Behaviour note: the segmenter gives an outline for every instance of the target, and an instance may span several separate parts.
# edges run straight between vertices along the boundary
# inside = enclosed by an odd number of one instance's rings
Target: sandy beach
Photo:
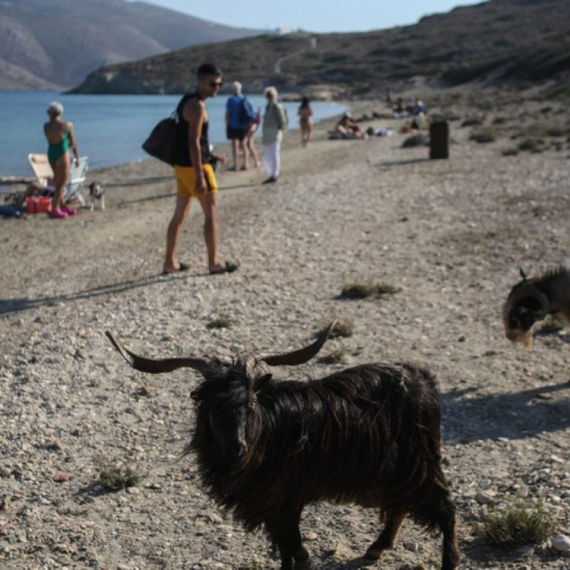
[[[401,120],[375,119],[362,126],[393,127],[394,135],[356,141],[326,140],[331,121],[318,125],[314,142],[302,150],[297,131],[286,133],[279,183],[263,186],[264,171],[221,172],[219,197],[222,257],[242,264],[235,274],[208,276],[199,205],[194,204],[180,242],[179,259],[192,265],[187,273],[161,276],[166,228],[174,207],[175,185],[170,169],[153,160],[89,173],[88,182],[100,179],[107,189],[105,212],[85,210],[61,223],[36,214],[24,220],[0,219],[0,337],[3,350],[0,359],[0,457],[0,567],[8,569],[72,568],[143,569],[278,568],[263,533],[247,535],[202,492],[192,456],[176,462],[193,426],[192,390],[200,378],[187,370],[153,377],[130,370],[103,335],[109,329],[136,352],[155,357],[203,353],[231,356],[245,350],[290,350],[308,342],[323,325],[335,317],[353,326],[353,336],[329,341],[322,354],[341,353],[345,364],[314,364],[275,372],[279,377],[317,378],[349,364],[409,360],[426,366],[437,374],[442,392],[444,465],[457,506],[462,568],[569,569],[570,561],[546,543],[507,551],[492,548],[475,533],[484,511],[518,498],[531,505],[540,500],[556,520],[556,534],[570,535],[570,362],[569,335],[564,331],[537,334],[532,352],[510,344],[504,336],[501,308],[522,264],[531,275],[570,262],[570,216],[569,145],[565,138],[539,152],[504,153],[518,143],[510,135],[547,117],[567,125],[569,116],[563,104],[527,100],[524,115],[517,104],[505,102],[484,113],[484,123],[499,132],[494,141],[481,145],[471,138],[475,127],[461,125],[477,113],[451,95],[431,93],[431,111],[452,115],[450,160],[429,160],[429,147],[402,148]],[[378,535],[378,514],[357,507],[320,504],[305,510],[301,528],[315,569],[359,568],[358,558]],[[441,541],[407,520],[394,547],[374,567],[387,569],[440,568]],[[134,488],[107,493],[98,482],[100,460],[131,466],[142,478]],[[353,282],[385,283],[401,290],[395,294],[350,301],[338,299],[343,285]],[[388,112],[382,101],[351,103],[354,116]],[[210,328],[211,321],[224,317],[232,323],[231,328]]]

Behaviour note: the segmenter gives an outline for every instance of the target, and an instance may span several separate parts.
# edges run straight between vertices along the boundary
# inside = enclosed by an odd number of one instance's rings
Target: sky
[[[201,0],[143,0],[149,3],[158,5],[217,23],[237,27],[264,29],[284,28],[290,30],[301,29],[318,33],[363,31],[389,28],[401,25],[415,24],[423,15],[446,12],[457,6],[475,4],[482,1],[464,0],[283,0]]]

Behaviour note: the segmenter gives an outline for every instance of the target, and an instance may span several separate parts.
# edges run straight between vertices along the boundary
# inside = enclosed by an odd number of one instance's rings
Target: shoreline
[[[92,169],[106,168],[147,158],[140,146],[157,123],[171,114],[178,98],[144,97],[140,99],[98,96],[83,98],[78,95],[63,99],[66,109],[64,117],[74,122],[81,154],[89,157]],[[16,176],[24,179],[33,175],[27,160],[28,153],[46,153],[45,139],[42,135],[41,128],[44,117],[41,112],[49,100],[49,94],[32,92],[20,97],[5,95],[3,99],[5,106],[0,115],[6,122],[5,127],[11,132],[22,132],[17,140],[7,139],[1,149],[3,153],[0,162],[0,173],[2,177]],[[225,102],[222,98],[214,101],[212,123],[210,127],[210,138],[217,146],[226,140],[224,120]],[[318,103],[317,115],[331,113],[335,115],[342,112],[342,107],[335,103]],[[288,102],[287,106],[290,116],[296,113],[296,105]],[[25,109],[32,109],[25,122],[21,118]],[[264,102],[258,96],[253,99],[256,108]],[[291,128],[296,128],[296,122],[292,120]],[[106,118],[101,120],[101,113]]]

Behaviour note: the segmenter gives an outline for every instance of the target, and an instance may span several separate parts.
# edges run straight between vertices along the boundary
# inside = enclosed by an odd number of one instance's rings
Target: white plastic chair
[[[80,205],[84,206],[85,202],[80,192],[82,187],[85,182],[88,169],[88,157],[84,156],[79,158],[79,163],[77,166],[72,160],[70,179],[64,193],[64,202],[67,203],[75,201],[79,201]]]
[[[88,157],[84,156],[79,158],[79,166],[72,160],[71,168],[70,179],[64,192],[64,202],[67,203],[75,201],[79,202],[82,207],[86,204],[80,192],[82,187],[85,182],[88,169]],[[53,171],[50,165],[46,154],[36,154],[32,153],[27,156],[31,166],[39,185],[48,189],[51,188],[50,183],[53,178]]]

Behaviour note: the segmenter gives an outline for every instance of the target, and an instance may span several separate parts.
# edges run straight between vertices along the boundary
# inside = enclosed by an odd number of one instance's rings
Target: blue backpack
[[[245,125],[253,121],[255,117],[255,113],[253,108],[251,104],[248,99],[244,95],[244,97],[241,103],[239,118],[241,123]]]

